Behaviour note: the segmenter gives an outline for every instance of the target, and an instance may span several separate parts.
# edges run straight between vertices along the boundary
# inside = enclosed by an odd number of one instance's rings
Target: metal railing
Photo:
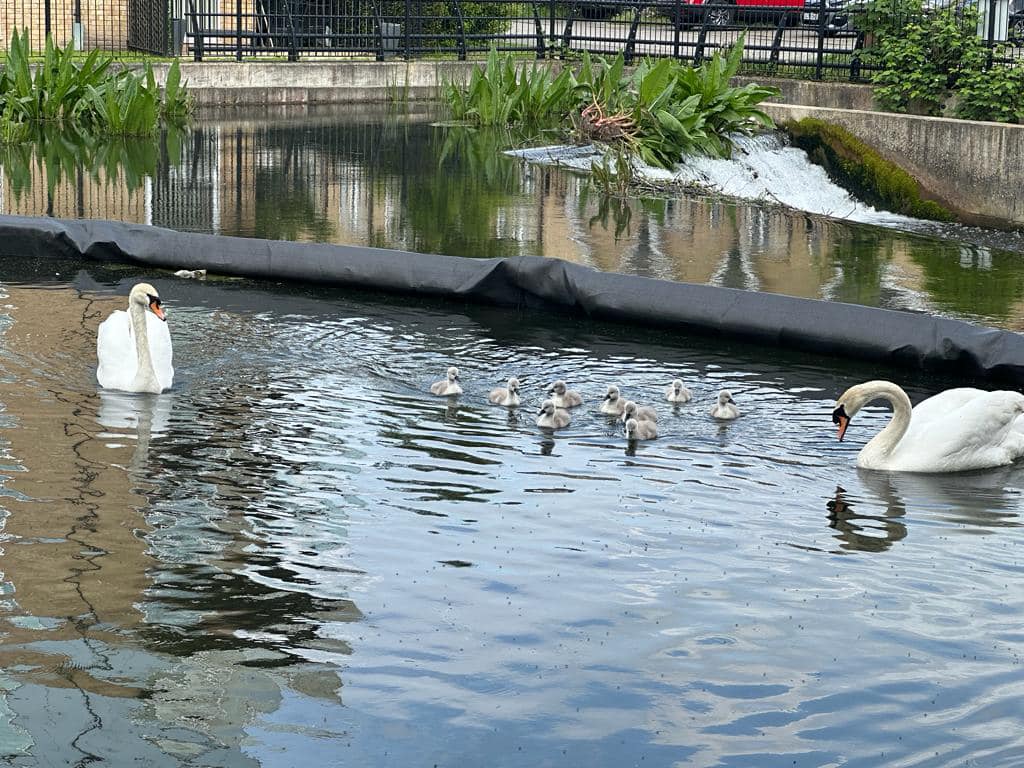
[[[628,61],[643,56],[672,57],[697,63],[745,34],[744,72],[849,80],[865,79],[873,64],[864,53],[866,0],[596,0],[512,2],[497,0],[163,0],[0,0],[0,29],[30,28],[33,47],[40,49],[47,33],[61,46],[73,40],[80,49],[96,47],[122,54],[188,55],[196,60],[312,60],[355,57],[379,59],[448,56],[466,60],[494,48],[538,58],[570,58],[585,50],[599,54],[624,53]],[[977,32],[994,48],[1004,42],[1009,59],[1024,58],[1024,0],[926,0],[932,6],[976,7],[982,13]]]

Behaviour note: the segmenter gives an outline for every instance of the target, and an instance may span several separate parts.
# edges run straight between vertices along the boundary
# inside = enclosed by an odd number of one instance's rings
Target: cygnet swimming
[[[552,399],[543,401],[536,423],[538,427],[554,429],[559,429],[568,426],[571,420],[568,412],[562,409],[558,409]]]
[[[685,387],[683,383],[680,379],[676,379],[666,388],[665,393],[666,400],[673,403],[684,403],[690,401],[692,397],[691,391]]]
[[[432,394],[442,396],[460,395],[463,391],[459,382],[459,370],[454,366],[447,369],[447,378],[431,385],[430,390]]]
[[[634,418],[630,418],[625,421],[624,433],[628,440],[645,440],[657,438],[657,427],[655,423],[651,421],[641,420]]]
[[[516,407],[520,405],[519,388],[520,386],[518,378],[513,377],[508,379],[506,388],[499,387],[492,390],[489,394],[488,399],[490,403],[507,407]]]
[[[713,418],[721,420],[730,420],[735,419],[740,416],[740,411],[736,406],[731,394],[728,390],[722,390],[719,394],[716,402],[710,410],[710,414]]]
[[[621,419],[624,422],[631,418],[643,421],[657,422],[657,414],[655,410],[648,406],[640,406],[633,401],[626,401],[624,404]]]
[[[625,401],[620,395],[619,387],[615,385],[610,385],[607,389],[607,393],[601,403],[599,409],[601,413],[614,416],[620,416],[624,407]]]
[[[551,384],[548,391],[555,406],[562,409],[576,407],[582,405],[582,397],[577,391],[567,389],[564,381],[559,380]]]

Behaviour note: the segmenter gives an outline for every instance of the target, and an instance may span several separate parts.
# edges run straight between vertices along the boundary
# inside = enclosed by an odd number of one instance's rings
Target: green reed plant
[[[624,146],[648,164],[671,169],[686,153],[728,157],[733,149],[730,136],[775,127],[771,119],[758,107],[761,102],[778,94],[778,90],[753,84],[737,87],[729,83],[739,68],[743,47],[742,36],[726,55],[719,52],[696,68],[671,59],[645,60],[628,72],[622,53],[610,60],[585,54],[576,73],[565,67],[556,77],[550,67],[533,64],[530,70],[520,69],[511,55],[501,57],[492,48],[484,68],[475,67],[467,88],[449,85],[445,93],[454,117],[481,125],[520,125],[561,121],[586,139],[603,144]]]
[[[15,30],[12,34],[6,61],[0,70],[0,141],[7,143],[23,140],[26,134],[24,124],[50,123],[92,131],[99,134],[148,136],[156,131],[161,121],[181,123],[189,116],[192,106],[176,61],[170,67],[164,92],[157,86],[151,65],[147,63],[142,73],[129,70],[111,71],[112,59],[94,50],[81,60],[75,58],[72,45],[62,49],[48,36],[41,62],[30,64],[29,36],[27,30],[21,35]]]

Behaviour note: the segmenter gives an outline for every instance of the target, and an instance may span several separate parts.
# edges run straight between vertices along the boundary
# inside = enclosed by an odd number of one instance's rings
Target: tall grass
[[[0,142],[18,141],[26,135],[25,125],[47,123],[71,126],[101,134],[145,136],[155,133],[161,121],[180,122],[187,118],[191,110],[191,102],[182,81],[177,61],[171,64],[163,94],[157,85],[151,66],[147,63],[141,74],[130,70],[112,71],[113,59],[93,50],[82,61],[76,60],[72,45],[62,49],[47,37],[42,60],[33,66],[30,62],[29,37],[27,30],[20,36],[16,29],[12,34],[6,61],[0,70]]]

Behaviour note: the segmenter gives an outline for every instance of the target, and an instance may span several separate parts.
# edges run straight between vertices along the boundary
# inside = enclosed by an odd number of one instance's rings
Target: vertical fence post
[[[997,0],[989,0],[987,40],[987,67],[991,68],[993,64],[994,50],[996,29],[995,28],[996,20]]]
[[[235,7],[236,39],[236,61],[242,61],[243,57],[242,50],[242,0],[236,0]]]
[[[410,57],[411,41],[411,31],[410,27],[411,23],[411,6],[412,0],[405,0],[404,21],[404,58],[408,61]]]
[[[51,0],[44,0],[44,36],[49,37],[51,33],[51,18],[52,14],[51,9]]]
[[[815,80],[819,81],[823,79],[823,69],[824,45],[827,22],[826,4],[828,0],[821,0],[818,16],[817,43],[817,47],[815,67]]]
[[[556,0],[549,0],[549,27],[548,44],[550,48],[549,58],[554,59],[555,55],[556,21]]]
[[[673,48],[673,58],[677,60],[680,59],[680,50],[681,30],[683,22],[682,13],[681,0],[674,0],[673,8],[671,17],[674,29]]]

